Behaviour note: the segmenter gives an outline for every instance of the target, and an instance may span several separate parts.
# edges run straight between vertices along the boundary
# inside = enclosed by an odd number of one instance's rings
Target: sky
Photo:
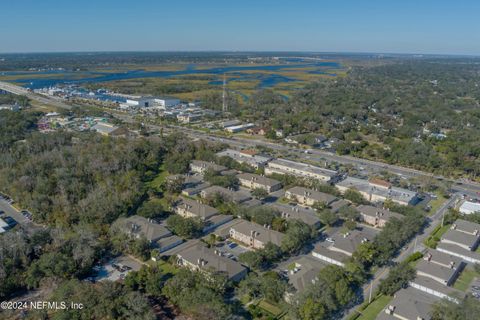
[[[132,51],[288,51],[453,54],[480,55],[480,0],[475,0],[262,0],[177,0],[173,1],[157,0],[138,0],[132,1],[110,0],[0,0],[0,52]]]

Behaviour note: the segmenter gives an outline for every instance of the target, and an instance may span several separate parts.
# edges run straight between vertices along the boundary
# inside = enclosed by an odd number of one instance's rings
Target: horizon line
[[[74,51],[68,51],[61,50],[57,51],[27,51],[5,52],[0,52],[1,55],[30,54],[77,54],[100,53],[291,53],[314,54],[364,55],[375,55],[420,56],[433,56],[456,57],[466,57],[479,58],[480,54],[441,53],[423,53],[401,52],[377,52],[355,51],[312,51],[308,50],[304,51],[294,50],[96,50]]]

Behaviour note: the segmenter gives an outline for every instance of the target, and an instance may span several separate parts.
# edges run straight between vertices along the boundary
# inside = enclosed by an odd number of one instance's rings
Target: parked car
[[[12,228],[17,225],[17,221],[11,217],[10,216],[6,216],[2,218],[5,222],[6,223]]]

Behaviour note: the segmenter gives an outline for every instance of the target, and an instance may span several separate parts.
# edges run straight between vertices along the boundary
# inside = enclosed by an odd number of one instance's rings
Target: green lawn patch
[[[266,311],[276,317],[277,317],[283,313],[283,310],[278,306],[265,300],[262,300],[258,305],[260,308]]]
[[[179,269],[171,264],[167,262],[163,261],[159,261],[157,262],[153,262],[153,264],[157,265],[162,271],[163,274],[170,275],[174,275],[179,272],[178,271]]]
[[[291,270],[295,269],[296,265],[295,263],[292,263],[288,265],[287,268],[287,269],[291,271]]]
[[[429,204],[431,207],[429,214],[430,215],[434,214],[442,205],[446,200],[447,202],[447,198],[444,197],[441,193],[437,191],[435,194],[437,197],[437,199],[431,200]]]
[[[465,268],[453,285],[454,288],[464,292],[466,291],[471,283],[474,279],[475,277],[479,277],[480,275],[475,271],[469,268]]]
[[[382,295],[377,298],[362,311],[361,310],[361,315],[357,318],[355,319],[360,320],[375,320],[378,315],[388,304],[393,298],[393,297],[386,295]]]
[[[432,232],[424,241],[425,245],[431,248],[435,248],[441,237],[450,227],[450,225],[448,224],[443,226],[439,225],[438,225]]]
[[[158,190],[168,176],[169,174],[164,168],[163,164],[160,168],[159,174],[152,180],[147,183],[147,186],[153,189]]]

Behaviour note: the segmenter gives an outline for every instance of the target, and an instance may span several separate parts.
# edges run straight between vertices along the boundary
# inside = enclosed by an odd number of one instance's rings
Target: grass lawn
[[[480,275],[476,272],[473,270],[469,268],[465,268],[453,285],[454,288],[464,292],[467,290],[470,284],[474,279],[475,277],[479,277]]]
[[[259,307],[276,317],[283,313],[283,311],[280,307],[265,300],[262,300],[258,305]]]
[[[361,310],[361,315],[356,319],[358,320],[374,320],[377,316],[387,305],[393,298],[393,297],[385,295],[382,295],[375,300],[362,311]]]
[[[441,206],[446,200],[447,202],[447,198],[446,198],[439,192],[435,192],[437,199],[431,200],[429,204],[431,207],[431,211],[430,209],[429,215],[433,215]]]
[[[176,275],[174,274],[178,273],[178,268],[175,267],[169,263],[164,261],[161,261],[153,263],[159,266],[162,271],[162,273],[167,274]]]
[[[448,224],[441,227],[436,227],[434,230],[434,232],[426,238],[424,240],[424,244],[428,246],[429,247],[435,247],[436,245],[436,241],[434,241],[434,238],[440,238],[450,227],[450,225]],[[435,245],[432,244],[435,243]]]
[[[435,236],[440,238],[450,227],[450,224],[447,224],[440,228],[433,234],[432,235],[432,236],[436,237]]]
[[[148,185],[150,188],[157,189],[161,186],[169,174],[164,168],[164,166],[163,164],[160,168],[160,172],[159,173],[153,180],[148,182]]]

